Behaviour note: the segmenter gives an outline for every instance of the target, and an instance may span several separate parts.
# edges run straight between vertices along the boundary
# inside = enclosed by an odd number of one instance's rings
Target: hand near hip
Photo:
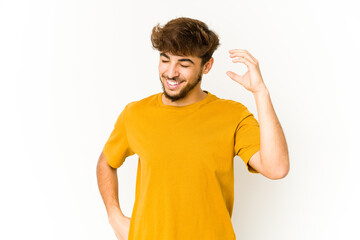
[[[127,240],[128,238],[129,230],[130,226],[130,222],[131,218],[124,216],[123,217],[119,217],[113,218],[110,219],[110,223],[113,229],[118,240]]]
[[[247,89],[253,93],[258,93],[266,89],[264,82],[261,75],[258,61],[245,49],[233,49],[229,51],[230,57],[234,63],[238,62],[243,63],[247,66],[248,70],[245,74],[241,76],[231,71],[227,71],[226,74],[233,80],[237,82]]]

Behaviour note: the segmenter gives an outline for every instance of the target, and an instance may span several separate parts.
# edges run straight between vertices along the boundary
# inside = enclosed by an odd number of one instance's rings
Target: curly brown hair
[[[172,19],[162,27],[158,24],[152,29],[151,40],[153,48],[161,52],[168,52],[174,55],[183,56],[193,56],[201,58],[201,62],[202,66],[209,61],[213,54],[220,44],[218,35],[214,32],[210,30],[204,22],[194,19],[183,17]]]

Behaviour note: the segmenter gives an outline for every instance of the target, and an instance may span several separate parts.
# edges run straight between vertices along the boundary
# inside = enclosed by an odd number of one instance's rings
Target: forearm
[[[96,173],[97,171],[97,179],[99,190],[106,208],[109,219],[113,218],[122,217],[124,216],[120,208],[118,196],[118,179],[117,174],[117,170],[108,165],[105,159],[103,159],[98,162]]]
[[[286,175],[289,169],[289,161],[287,144],[285,138],[283,131],[272,104],[269,92],[266,87],[265,90],[258,93],[254,93],[257,109],[259,121],[260,129],[260,150],[261,160],[263,168],[267,170],[271,174],[282,175]]]

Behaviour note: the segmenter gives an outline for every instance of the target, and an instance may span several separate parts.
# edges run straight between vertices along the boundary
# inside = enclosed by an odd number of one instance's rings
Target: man
[[[237,155],[241,157],[250,172],[259,173],[270,179],[279,179],[285,177],[289,170],[289,160],[286,140],[272,105],[269,94],[261,76],[258,61],[248,51],[241,49],[229,50],[233,63],[245,63],[249,71],[242,76],[228,70],[228,76],[254,94],[259,118],[259,123],[245,106],[233,100],[221,99],[208,91],[201,89],[202,76],[210,71],[214,61],[212,55],[219,45],[218,36],[204,23],[198,20],[187,18],[178,18],[172,20],[162,27],[158,25],[153,28],[151,39],[154,48],[160,51],[159,75],[163,91],[140,100],[129,103],[120,114],[100,156],[97,167],[98,184],[108,215],[110,223],[118,239],[151,240],[232,240],[236,239],[231,220],[233,206],[234,188],[233,158]],[[116,169],[121,166],[127,157],[136,153],[139,157],[134,208],[131,218],[125,217],[120,208],[118,198],[118,186]]]

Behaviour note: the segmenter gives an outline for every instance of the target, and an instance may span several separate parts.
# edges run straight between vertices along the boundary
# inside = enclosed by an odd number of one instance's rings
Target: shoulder
[[[144,109],[144,107],[152,106],[157,104],[158,96],[161,93],[156,93],[144,98],[137,100],[132,101],[128,103],[125,107],[125,110],[129,112],[134,111],[141,109]]]
[[[249,117],[254,116],[243,103],[230,99],[222,98],[215,96],[216,100],[212,102],[212,112],[213,112],[220,116],[225,118],[234,120],[235,121],[240,122],[244,119]]]
[[[217,100],[213,101],[213,107],[220,109],[224,111],[232,111],[241,112],[247,109],[245,105],[240,102],[230,99],[221,98],[214,95],[216,99]]]

